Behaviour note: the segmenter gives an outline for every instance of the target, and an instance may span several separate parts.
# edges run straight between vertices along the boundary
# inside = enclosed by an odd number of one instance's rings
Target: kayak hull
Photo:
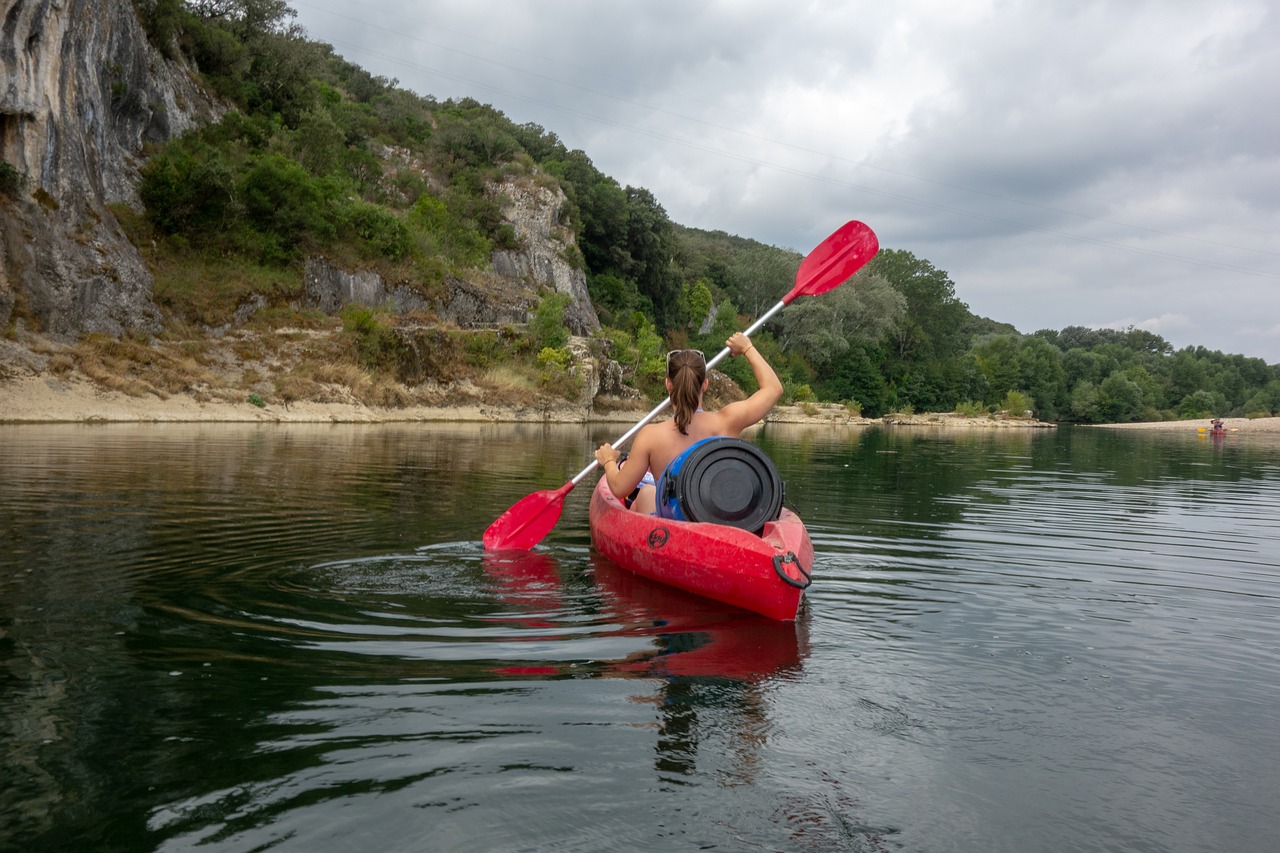
[[[794,620],[810,576],[815,553],[807,531],[797,515],[784,507],[778,520],[766,522],[760,536],[741,529],[717,524],[679,521],[632,512],[624,507],[602,477],[593,492],[588,514],[594,547],[612,562],[636,574],[729,605],[782,621]]]

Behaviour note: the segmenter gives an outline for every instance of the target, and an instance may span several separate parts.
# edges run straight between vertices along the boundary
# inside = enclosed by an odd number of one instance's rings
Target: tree
[[[296,17],[296,12],[288,6],[286,0],[194,0],[186,5],[201,19],[219,21],[243,41],[269,33],[287,33],[293,31],[293,27],[287,22]]]
[[[140,20],[148,37],[148,41],[168,59],[177,59],[176,50],[178,36],[190,15],[186,10],[183,0],[134,0]]]
[[[1242,407],[1243,414],[1251,416],[1255,414],[1274,415],[1280,411],[1280,380],[1272,380],[1259,390],[1246,401]]]
[[[523,150],[531,156],[535,162],[540,163],[563,157],[567,152],[566,148],[556,134],[548,131],[538,124],[530,122],[514,127],[512,131]]]
[[[864,417],[880,417],[888,410],[888,389],[879,367],[885,355],[874,346],[861,343],[856,343],[834,357],[826,370],[819,378],[817,391],[823,399],[858,402]]]
[[[732,303],[726,300],[718,304],[711,330],[704,340],[709,346],[704,345],[704,349],[718,349],[735,331],[741,331],[743,327],[738,314]]]
[[[1226,401],[1222,394],[1203,390],[1198,390],[1189,394],[1180,401],[1177,408],[1178,415],[1185,419],[1198,419],[1207,418],[1224,413],[1228,410]]]
[[[344,135],[327,109],[316,108],[307,111],[300,119],[297,132],[293,136],[295,156],[313,176],[322,176],[334,173],[342,163],[345,150]]]
[[[778,321],[783,342],[788,350],[793,349],[820,372],[854,343],[876,343],[891,333],[902,319],[906,306],[906,299],[884,279],[874,275],[864,267],[849,281],[819,298],[801,298],[792,303]]]
[[[685,287],[683,297],[683,307],[687,318],[685,326],[690,330],[696,332],[709,316],[713,306],[713,297],[707,282],[703,279],[699,279]]]
[[[506,128],[509,122],[494,108],[467,100],[458,105],[450,105],[437,114],[438,128],[431,141],[431,148],[436,161],[452,178],[465,169],[485,169],[507,161],[520,149],[513,135]]]
[[[1158,410],[1164,408],[1164,388],[1159,379],[1148,371],[1145,366],[1136,364],[1123,369],[1123,375],[1140,389],[1143,414],[1144,418],[1154,420],[1159,418]]]
[[[671,224],[664,210],[649,190],[642,188],[626,187],[626,242],[627,262],[625,272],[635,283],[639,293],[649,298],[653,305],[655,323],[662,333],[678,326],[677,317],[681,283],[672,266],[672,259],[675,253],[674,236]]]
[[[885,378],[892,390],[890,404],[905,408],[951,407],[959,402],[958,389],[964,377],[963,355],[969,343],[966,333],[971,315],[966,305],[955,297],[954,284],[945,272],[905,251],[881,249],[869,265],[873,274],[882,276],[906,298],[906,310],[901,320],[886,338]]]
[[[569,221],[578,227],[578,243],[589,275],[609,274],[626,279],[627,254],[625,244],[627,225],[627,196],[617,181],[599,172],[585,153],[575,149],[556,159],[544,162],[544,168],[559,179],[569,201],[567,216]]]
[[[1168,374],[1170,382],[1169,391],[1171,398],[1181,400],[1204,387],[1205,377],[1206,372],[1203,365],[1191,349],[1187,348],[1178,351],[1172,357],[1168,365]]]
[[[1173,348],[1161,336],[1129,325],[1124,331],[1127,347],[1136,353],[1143,352],[1155,355],[1166,356],[1173,352]]]
[[[1022,340],[1017,356],[1019,375],[1018,389],[1028,393],[1035,403],[1037,417],[1042,420],[1055,421],[1059,419],[1067,400],[1067,387],[1061,352],[1054,346],[1040,337],[1027,337]]]
[[[182,233],[198,239],[210,232],[221,232],[228,222],[235,199],[235,169],[226,157],[224,149],[207,143],[196,134],[173,142],[144,166],[139,191],[150,220],[163,231],[172,234]]]
[[[334,235],[333,216],[338,204],[333,185],[315,180],[296,162],[280,154],[269,154],[256,159],[240,180],[238,194],[243,201],[246,224],[251,226],[266,239],[261,252],[263,259],[272,262],[282,262],[289,259],[305,236],[321,242]]]
[[[1098,389],[1097,404],[1097,412],[1103,422],[1123,423],[1137,420],[1144,407],[1144,403],[1140,386],[1120,372],[1116,372],[1104,379]]]
[[[797,272],[802,259],[798,254],[759,244],[754,244],[735,254],[729,264],[729,273],[736,292],[731,292],[744,313],[753,316],[759,316],[775,304],[794,286]]]
[[[1018,360],[1019,341],[1016,335],[997,335],[975,344],[970,350],[979,369],[985,377],[989,390],[984,402],[993,404],[1008,392],[1021,387],[1021,372]]]
[[[1098,422],[1102,420],[1099,408],[1099,388],[1093,381],[1085,380],[1073,386],[1070,393],[1070,412],[1076,420],[1087,423],[1092,422]]]
[[[954,285],[947,273],[906,251],[881,249],[869,264],[871,272],[884,278],[906,298],[906,313],[902,322],[897,325],[892,337],[897,357],[906,363],[920,363],[931,360],[940,360],[960,355],[967,345],[962,330],[969,315],[968,307],[956,298]]]

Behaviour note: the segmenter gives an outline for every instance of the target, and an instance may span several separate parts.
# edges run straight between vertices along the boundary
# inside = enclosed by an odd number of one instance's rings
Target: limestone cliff
[[[513,225],[521,249],[494,252],[493,265],[497,274],[519,278],[535,285],[546,286],[571,298],[570,307],[566,314],[566,323],[574,334],[587,335],[599,329],[600,323],[589,298],[585,274],[580,266],[570,263],[566,256],[576,248],[573,231],[561,224],[560,217],[567,200],[560,189],[540,185],[533,181],[512,179],[493,188],[493,192],[501,199],[504,219]]]
[[[90,330],[112,334],[153,327],[159,317],[151,297],[151,278],[136,249],[128,242],[108,204],[137,205],[136,190],[144,143],[162,143],[220,112],[220,107],[198,87],[187,67],[164,59],[146,40],[131,0],[5,0],[0,39],[0,157],[27,180],[23,191],[0,196],[0,325],[7,324],[16,305],[43,331],[67,336]]]
[[[26,176],[21,191],[0,192],[0,328],[18,316],[38,331],[68,337],[91,331],[118,336],[129,330],[153,330],[160,318],[152,296],[152,279],[137,249],[129,243],[110,207],[119,203],[138,209],[137,188],[146,145],[163,143],[203,122],[217,119],[228,109],[201,88],[191,67],[162,56],[146,39],[131,0],[4,0],[0,8],[0,156],[12,174]],[[432,299],[403,286],[387,285],[371,270],[341,270],[319,256],[307,262],[301,289],[309,303],[332,311],[349,301],[433,312],[443,320],[464,326],[527,322],[545,287],[571,296],[566,322],[573,334],[588,335],[599,327],[582,271],[569,260],[575,253],[573,232],[558,222],[565,200],[561,191],[522,177],[491,188],[515,232],[519,248],[494,252],[490,268],[465,281],[449,277],[442,296]],[[244,305],[237,318],[246,319],[261,302]]]

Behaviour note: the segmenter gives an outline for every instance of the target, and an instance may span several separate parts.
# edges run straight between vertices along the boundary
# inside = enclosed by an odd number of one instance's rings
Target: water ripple
[[[9,539],[0,551],[1,795],[0,835],[34,841],[26,849],[96,849],[109,837],[132,849],[733,849],[1252,849],[1271,828],[1280,743],[1272,713],[1280,692],[1280,472],[1272,449],[1239,442],[1230,448],[1084,431],[1005,436],[824,429],[764,437],[813,536],[816,574],[796,624],[759,619],[630,575],[591,550],[584,488],[569,494],[559,524],[532,553],[484,553],[481,530],[522,494],[562,482],[613,429],[521,427],[248,429],[172,428],[7,430],[0,448],[0,520]]]

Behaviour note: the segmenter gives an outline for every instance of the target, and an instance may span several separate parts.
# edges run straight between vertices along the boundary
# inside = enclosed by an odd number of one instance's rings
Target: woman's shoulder
[[[668,418],[663,420],[650,422],[640,429],[637,435],[637,440],[643,437],[652,437],[661,435],[672,428],[672,423]]]
[[[701,437],[716,437],[736,433],[732,409],[727,406],[721,409],[710,411],[699,411],[694,418],[693,425]]]

